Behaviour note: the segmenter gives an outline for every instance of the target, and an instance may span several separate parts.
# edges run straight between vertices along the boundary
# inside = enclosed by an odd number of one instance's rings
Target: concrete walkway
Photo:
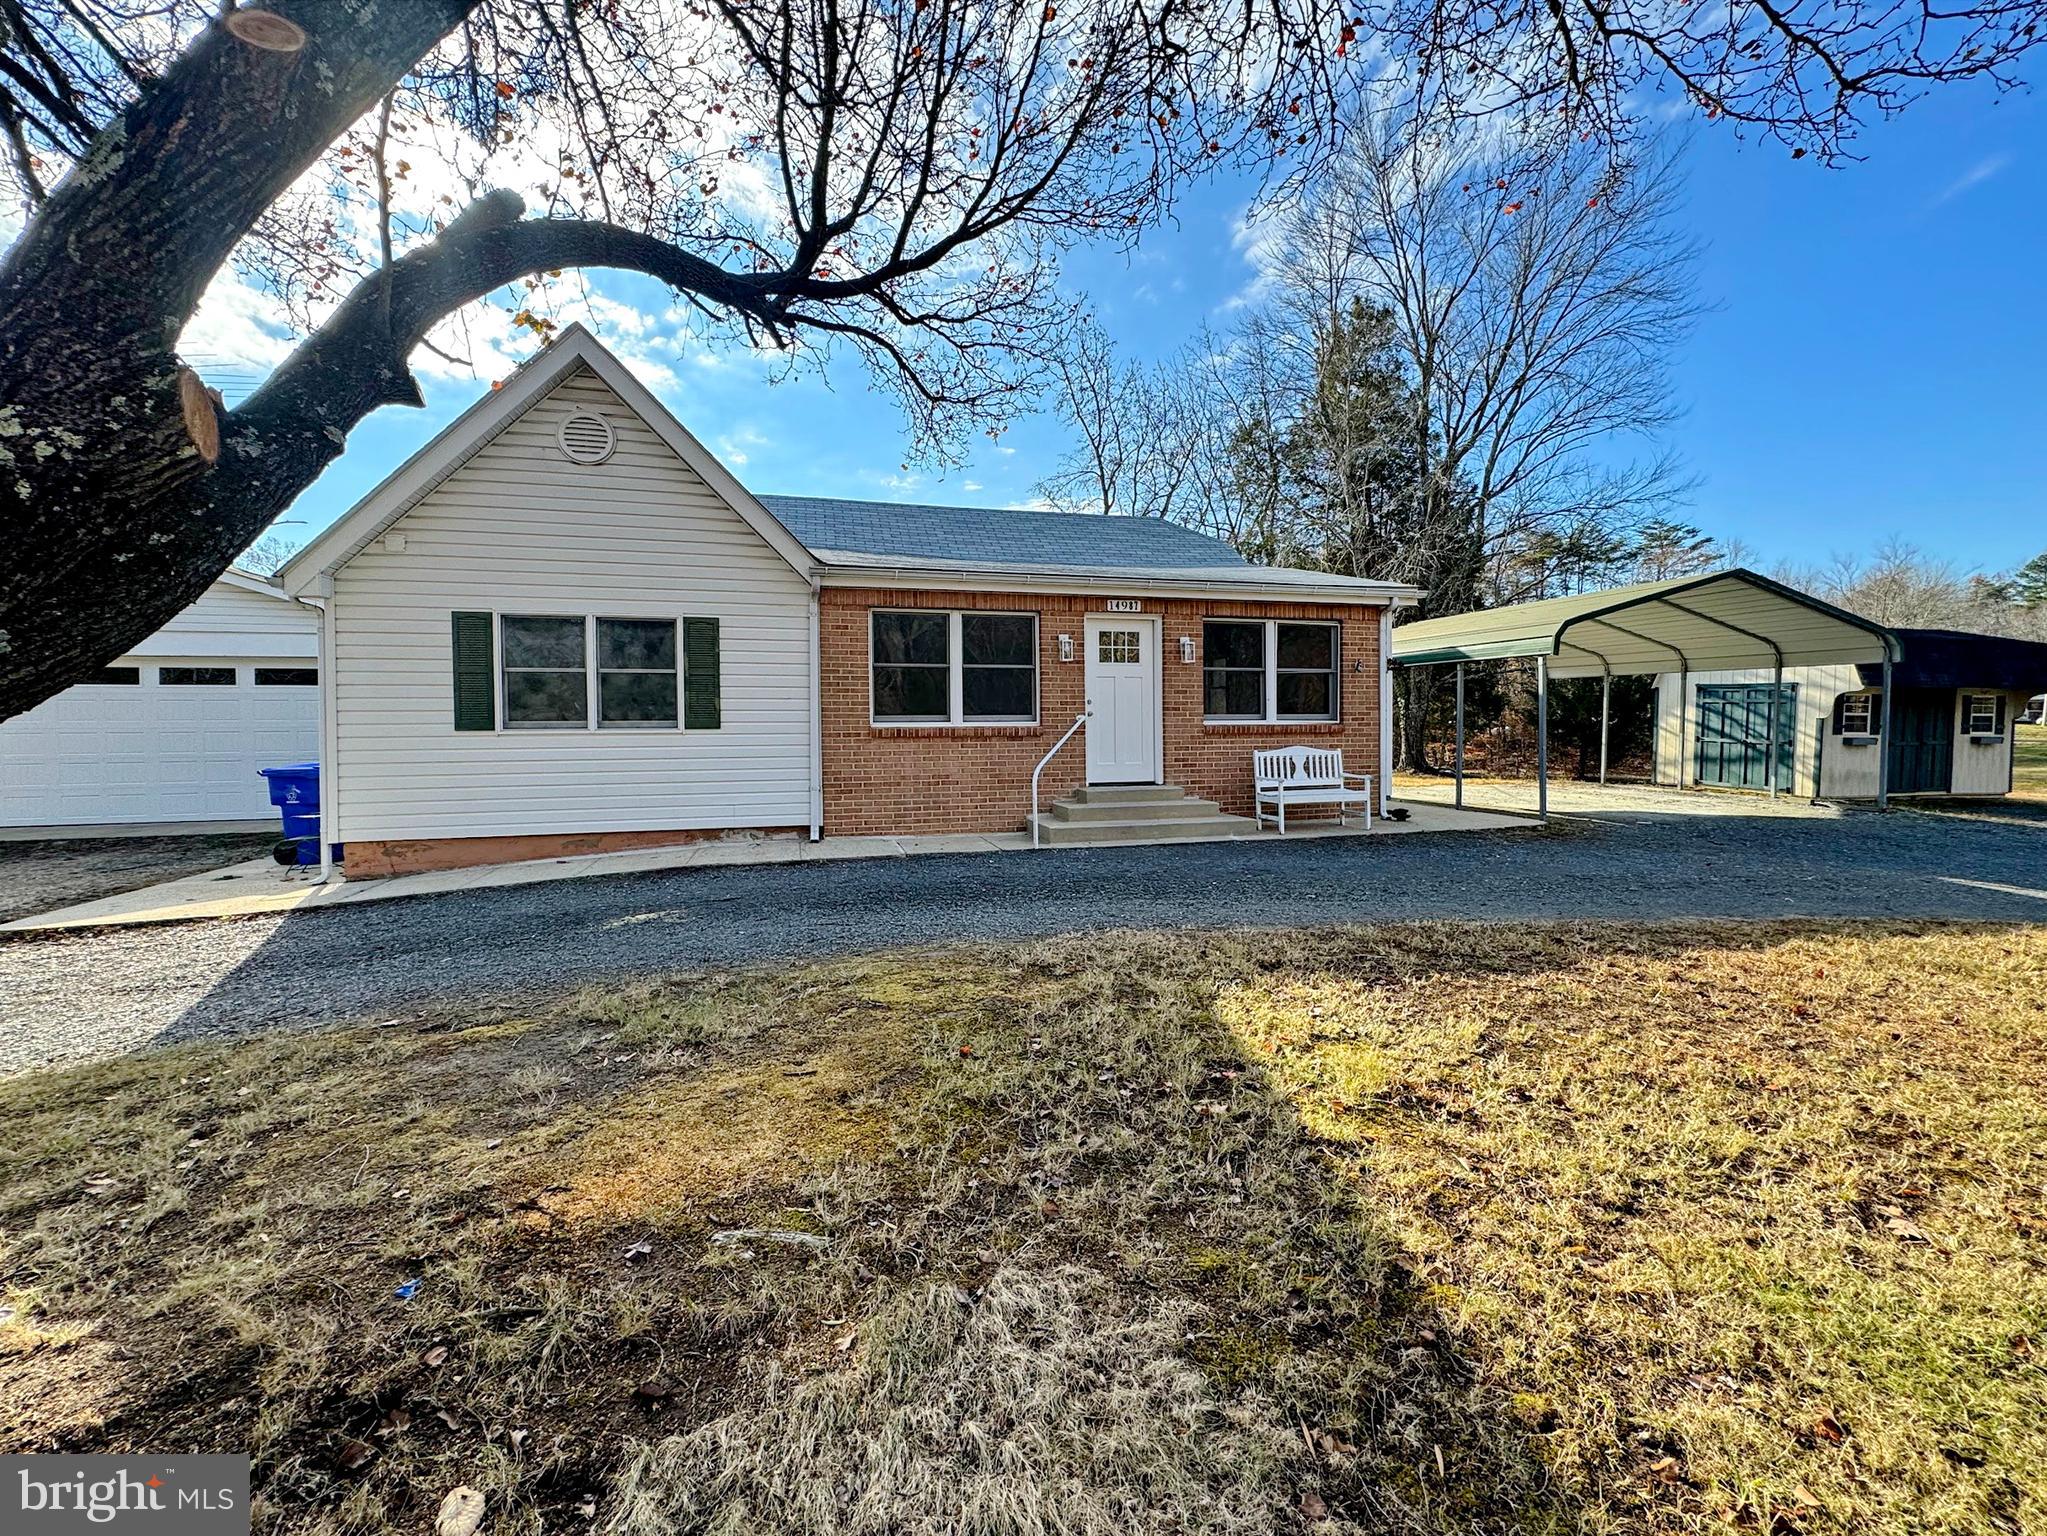
[[[1787,793],[1773,798],[1764,793],[1706,788],[1683,790],[1637,783],[1601,785],[1580,780],[1551,780],[1548,804],[1553,815],[1586,816],[1637,814],[1737,817],[1789,817],[1807,819],[1838,819],[1858,812]],[[1533,780],[1467,777],[1465,783],[1465,811],[1535,814],[1538,788]],[[1451,808],[1455,793],[1452,779],[1402,775],[1395,780],[1398,793],[1404,803]]]
[[[1033,852],[1027,832],[899,837],[836,837],[813,843],[796,836],[726,838],[674,847],[548,859],[371,880],[318,883],[315,869],[287,869],[264,857],[0,925],[0,934],[127,926],[282,913],[603,875],[640,874],[697,868],[903,858],[923,855]],[[1294,826],[1286,841],[1528,827],[1527,817],[1396,801],[1411,813],[1406,821],[1375,820],[1371,832],[1331,825]],[[1232,842],[1279,841],[1271,830],[1217,839],[1163,839],[1115,844],[1124,847],[1211,841]]]

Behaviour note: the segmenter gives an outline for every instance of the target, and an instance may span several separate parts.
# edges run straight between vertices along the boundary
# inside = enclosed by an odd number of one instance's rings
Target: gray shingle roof
[[[1246,569],[1246,564],[1228,544],[1158,518],[920,505],[788,496],[761,496],[756,498],[802,543],[825,560],[839,554],[881,559],[1038,567],[1147,570]]]

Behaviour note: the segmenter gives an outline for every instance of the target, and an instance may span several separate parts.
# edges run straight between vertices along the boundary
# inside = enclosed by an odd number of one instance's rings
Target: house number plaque
[[[1106,611],[1114,613],[1138,613],[1143,611],[1143,605],[1141,600],[1133,599],[1111,599],[1106,602]]]

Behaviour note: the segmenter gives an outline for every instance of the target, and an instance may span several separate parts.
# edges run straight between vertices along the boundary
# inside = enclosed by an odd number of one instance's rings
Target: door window
[[[1141,662],[1140,632],[1135,630],[1105,630],[1098,633],[1098,660],[1104,663],[1125,664],[1137,664]]]

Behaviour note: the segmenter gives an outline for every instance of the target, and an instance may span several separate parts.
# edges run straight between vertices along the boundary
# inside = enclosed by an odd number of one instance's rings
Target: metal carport
[[[1890,669],[1902,654],[1898,639],[1884,627],[1754,572],[1738,568],[1408,623],[1393,629],[1391,663],[1401,667],[1454,665],[1456,672],[1456,805],[1463,805],[1464,675],[1466,663],[1523,658],[1537,662],[1538,813],[1548,816],[1548,681],[1553,677],[1602,677],[1600,781],[1605,783],[1611,678],[1616,675],[1677,671],[1683,681],[1693,672],[1772,667],[1769,740],[1777,739],[1776,711],[1785,666],[1855,663],[1880,664],[1883,676],[1883,738],[1889,741]],[[1687,708],[1679,707],[1679,761],[1686,761]],[[1879,769],[1878,805],[1888,804],[1888,765]],[[1768,792],[1776,794],[1775,751],[1766,754]]]

